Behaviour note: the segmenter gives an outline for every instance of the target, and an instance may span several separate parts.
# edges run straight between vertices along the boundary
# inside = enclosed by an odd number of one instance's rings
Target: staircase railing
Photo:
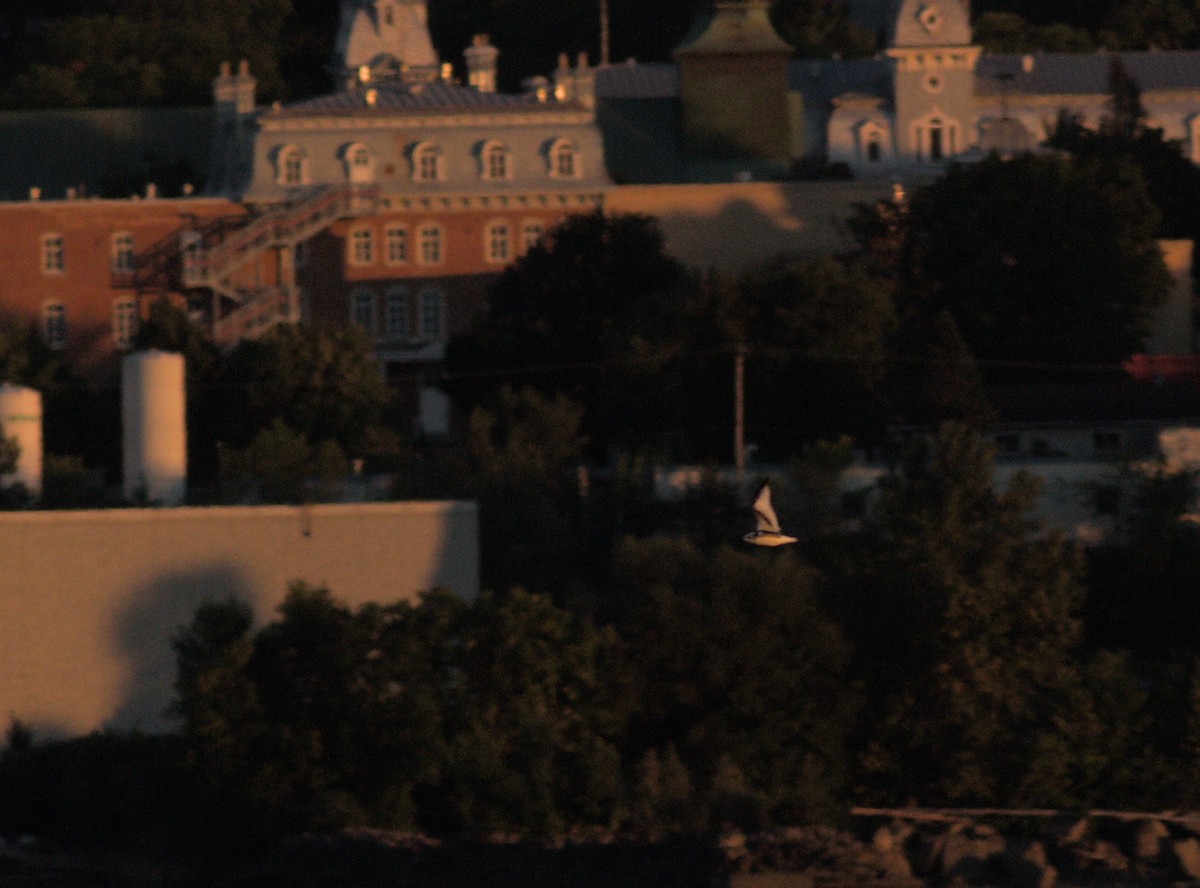
[[[298,201],[275,207],[221,238],[210,247],[203,243],[184,253],[181,278],[185,287],[216,287],[223,290],[219,285],[243,264],[267,248],[293,245],[318,233],[337,219],[374,211],[379,190],[373,185],[342,185],[317,188]]]

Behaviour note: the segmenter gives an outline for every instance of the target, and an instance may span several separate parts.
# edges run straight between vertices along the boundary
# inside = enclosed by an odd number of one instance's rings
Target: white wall
[[[251,605],[260,621],[270,620],[295,579],[327,587],[336,599],[354,607],[366,602],[414,601],[421,592],[440,586],[471,599],[479,592],[478,513],[474,502],[371,504],[0,513],[0,723],[16,717],[40,734],[75,735],[103,728],[161,730],[170,726],[165,714],[171,702],[174,677],[173,634],[189,623],[200,602],[236,596]]]

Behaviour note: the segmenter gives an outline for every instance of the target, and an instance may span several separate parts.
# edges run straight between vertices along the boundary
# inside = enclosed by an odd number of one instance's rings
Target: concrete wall
[[[606,213],[643,213],[658,217],[664,235],[666,251],[688,266],[737,274],[781,254],[812,255],[844,252],[854,244],[846,225],[860,203],[870,205],[888,197],[891,185],[886,182],[756,182],[692,185],[633,185],[613,187],[605,198]]]
[[[0,515],[0,722],[15,716],[41,734],[79,734],[103,728],[159,730],[167,728],[174,676],[173,634],[189,623],[199,603],[235,596],[251,605],[259,621],[270,621],[293,580],[324,586],[346,605],[416,599],[420,592],[441,586],[468,598],[479,590],[478,515],[475,503],[430,502],[377,504],[10,513]]]

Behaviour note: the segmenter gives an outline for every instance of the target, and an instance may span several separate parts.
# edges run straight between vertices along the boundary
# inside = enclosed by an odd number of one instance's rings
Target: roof
[[[1118,57],[1127,73],[1137,81],[1140,91],[1200,90],[1200,51],[1149,51],[1120,53],[1039,53],[1028,55],[985,54],[980,58],[977,68],[976,91],[982,95],[994,95],[1005,91],[1013,95],[1102,95],[1110,92],[1109,77],[1112,60]]]
[[[23,199],[35,185],[46,199],[62,197],[67,188],[76,188],[81,196],[98,194],[106,174],[114,170],[136,171],[183,162],[201,179],[207,174],[215,119],[210,106],[191,108],[147,108],[77,109],[0,112],[0,199]]]
[[[387,82],[357,87],[290,104],[266,112],[265,118],[296,118],[347,115],[362,116],[413,113],[445,113],[491,110],[541,112],[552,110],[574,110],[580,106],[572,102],[540,101],[535,95],[482,92],[472,87],[439,81],[427,84]]]
[[[675,51],[676,56],[705,55],[790,55],[794,49],[776,31],[769,18],[769,4],[763,0],[746,0],[735,2],[716,2],[715,11],[705,18],[698,19],[695,27],[685,40]]]
[[[637,63],[633,59],[623,64],[604,66],[597,69],[595,79],[595,92],[597,99],[672,99],[678,97],[678,72],[674,63]]]

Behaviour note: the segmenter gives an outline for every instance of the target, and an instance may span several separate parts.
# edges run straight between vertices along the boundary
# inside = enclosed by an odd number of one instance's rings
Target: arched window
[[[437,265],[443,263],[444,255],[442,232],[441,227],[435,223],[424,223],[419,226],[417,234],[418,244],[418,263],[424,265]]]
[[[127,231],[121,231],[113,234],[111,240],[111,272],[120,275],[133,273],[135,269],[135,248],[134,235]]]
[[[349,249],[349,263],[354,266],[363,266],[373,264],[374,260],[374,231],[370,228],[360,227],[351,230],[348,237]]]
[[[303,151],[297,146],[290,145],[280,148],[277,154],[276,169],[277,183],[284,185],[298,185],[307,184],[307,159]]]
[[[510,162],[509,153],[503,145],[495,142],[489,142],[484,145],[481,154],[482,174],[485,179],[492,180],[503,180],[510,178]]]
[[[504,264],[511,260],[511,237],[509,224],[504,221],[495,221],[488,224],[485,229],[484,244],[485,258],[487,262],[494,264]]]
[[[61,301],[48,301],[43,304],[42,311],[42,330],[43,340],[47,347],[53,350],[64,350],[67,343],[67,322],[65,306]]]
[[[421,143],[415,147],[412,154],[413,172],[413,181],[418,182],[436,182],[442,178],[442,163],[441,152],[437,146],[429,143]]]
[[[374,155],[366,145],[359,143],[355,143],[346,147],[343,151],[343,158],[347,179],[351,182],[369,182],[373,180],[374,174]]]
[[[958,154],[958,123],[936,113],[915,123],[912,128],[912,145],[917,158],[936,163]]]
[[[137,324],[138,320],[136,299],[131,296],[123,296],[113,300],[112,331],[114,347],[119,350],[126,350],[132,347],[137,331]]]
[[[549,153],[550,175],[556,178],[576,178],[579,173],[579,161],[576,146],[568,140],[562,139],[557,141],[552,145]]]

